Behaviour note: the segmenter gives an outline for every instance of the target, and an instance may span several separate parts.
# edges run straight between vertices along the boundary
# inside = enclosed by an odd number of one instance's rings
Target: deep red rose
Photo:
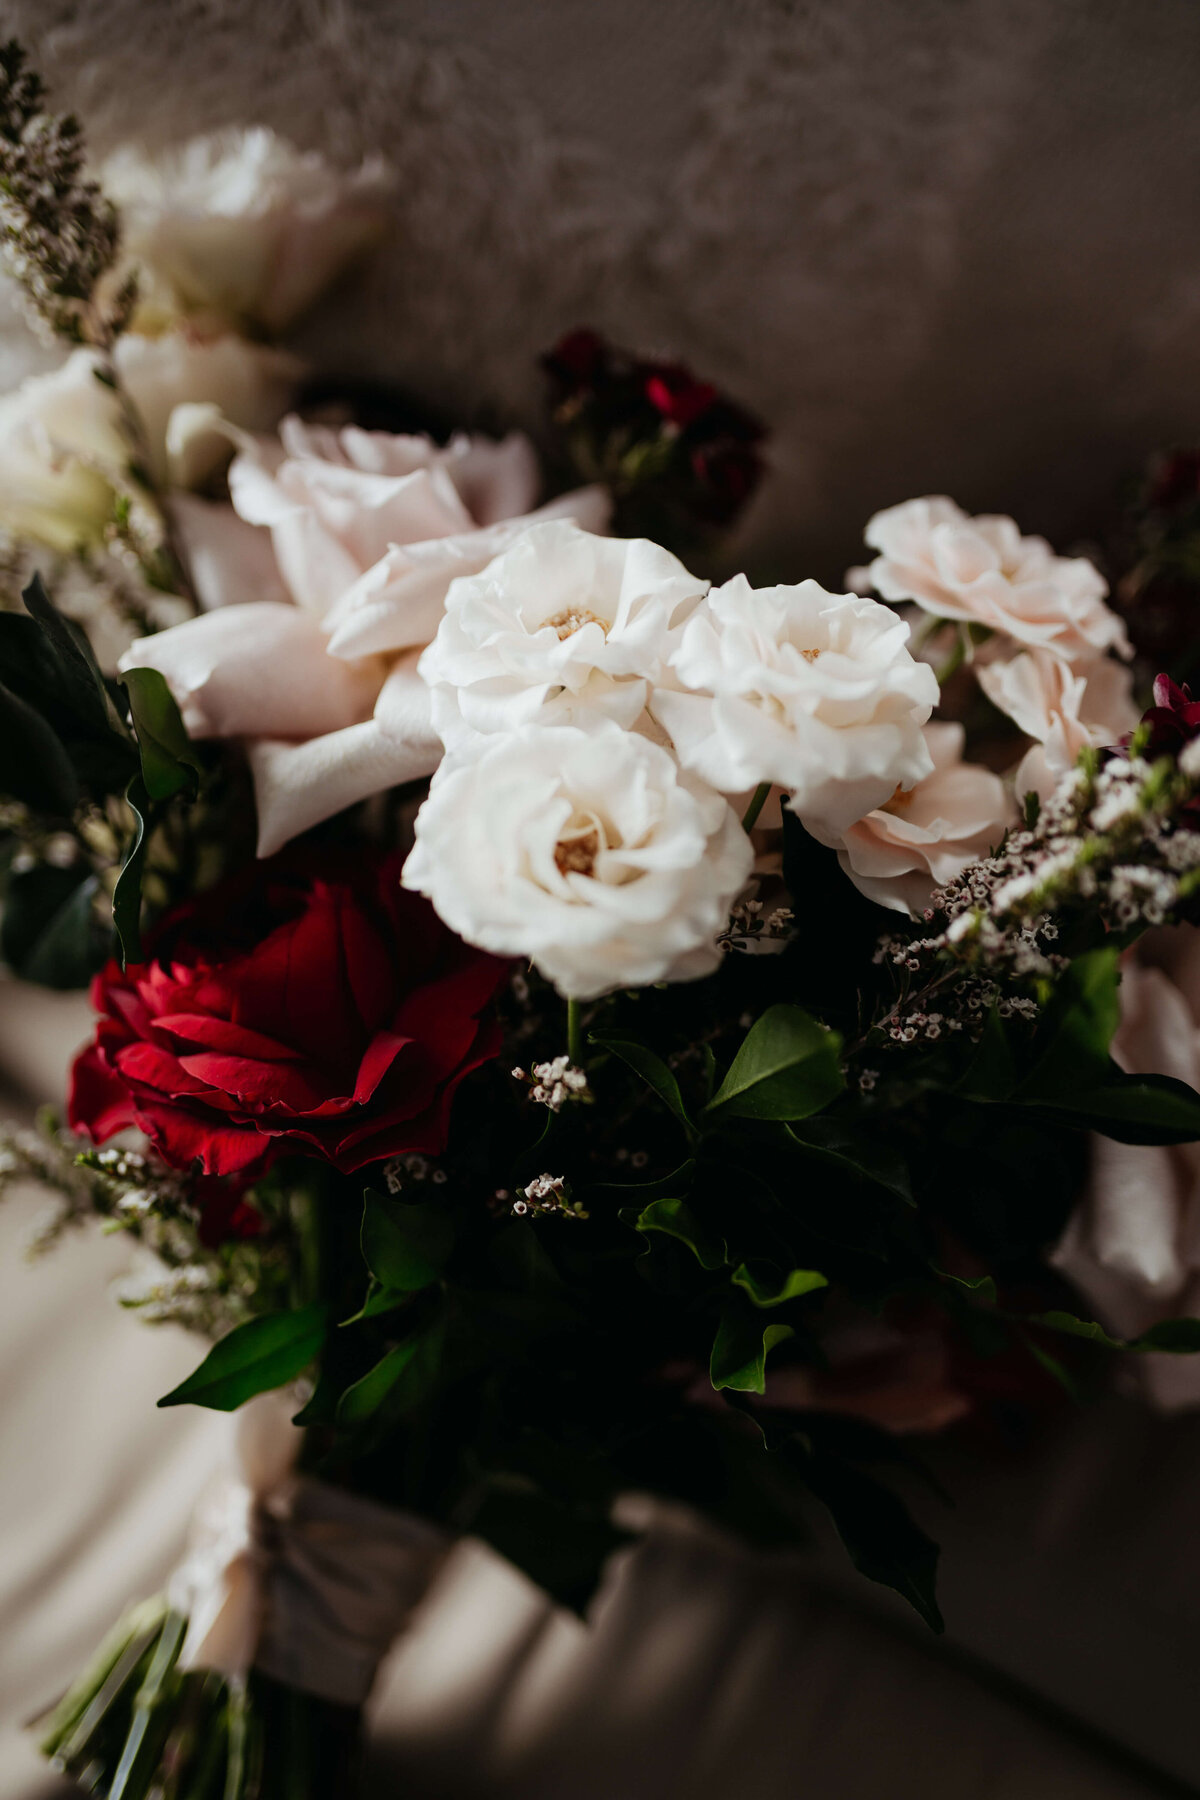
[[[167,917],[151,944],[151,959],[124,972],[112,961],[93,983],[92,998],[100,1017],[95,1038],[74,1063],[69,1104],[70,1124],[99,1143],[129,1125],[144,1131],[170,1165],[214,1174],[259,1173],[278,1155],[315,1154],[346,1173],[399,1152],[437,1153],[445,1146],[451,1102],[461,1080],[499,1049],[499,1028],[485,1013],[507,965],[467,947],[444,927],[428,903],[398,886],[402,858],[368,853],[323,859],[287,854],[251,868]]]
[[[568,400],[582,391],[592,388],[611,373],[612,351],[606,340],[593,330],[580,327],[567,334],[539,359],[541,367],[551,380],[557,402]]]

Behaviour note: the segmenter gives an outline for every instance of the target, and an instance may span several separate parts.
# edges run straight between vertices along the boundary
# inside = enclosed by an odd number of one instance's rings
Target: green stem
[[[770,792],[771,784],[768,780],[758,785],[747,807],[742,819],[742,827],[748,834],[755,824]]]
[[[941,688],[957,671],[962,664],[966,653],[966,640],[961,628],[957,633],[954,647],[943,663],[936,671],[936,680]]]
[[[928,640],[948,622],[938,615],[927,614],[911,632],[908,648],[914,657]]]
[[[584,1042],[582,1022],[582,1006],[580,1000],[567,998],[567,1024],[568,1052],[571,1062],[577,1067],[582,1067],[584,1062]]]

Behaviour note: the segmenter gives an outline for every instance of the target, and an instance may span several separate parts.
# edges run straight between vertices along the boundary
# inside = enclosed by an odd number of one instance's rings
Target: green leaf
[[[0,793],[38,812],[69,819],[79,800],[79,787],[71,761],[56,732],[36,709],[0,682]]]
[[[99,884],[82,863],[66,870],[39,863],[32,868],[9,876],[0,928],[0,951],[9,967],[22,978],[61,991],[85,986],[107,953],[106,935],[94,916],[93,903]]]
[[[250,1319],[219,1340],[191,1376],[157,1402],[160,1407],[190,1403],[230,1412],[258,1393],[282,1387],[302,1373],[319,1354],[325,1339],[327,1307],[319,1303],[294,1311],[273,1313]]]
[[[337,1407],[337,1423],[344,1428],[358,1426],[373,1418],[401,1380],[417,1353],[419,1339],[414,1337],[394,1347],[364,1376],[345,1390]]]
[[[1110,1069],[1109,1046],[1120,1019],[1118,950],[1104,947],[1076,958],[1057,984],[1037,1038],[1044,1047],[1030,1072],[1016,1089],[1013,1097],[1018,1101],[1071,1099],[1082,1090],[1106,1083]]]
[[[838,1174],[849,1175],[884,1189],[910,1206],[914,1205],[907,1164],[900,1152],[871,1138],[863,1128],[846,1119],[814,1117],[799,1127],[786,1126],[787,1135],[797,1147]]]
[[[976,1296],[987,1305],[995,1305],[997,1298],[997,1292],[994,1279],[989,1275],[972,1278],[960,1277],[935,1266],[934,1272],[940,1280],[951,1283],[956,1287]]]
[[[792,1327],[781,1323],[765,1324],[741,1303],[734,1303],[724,1308],[710,1359],[710,1377],[714,1390],[730,1388],[762,1395],[765,1390],[765,1359],[774,1345],[794,1335]]]
[[[184,727],[177,705],[164,678],[157,669],[135,668],[124,673],[123,681],[138,743],[143,781],[147,795],[153,801],[164,801],[181,792],[195,798],[199,787],[202,765]]]
[[[649,1048],[635,1039],[619,1033],[603,1032],[589,1034],[589,1041],[610,1051],[632,1068],[660,1099],[689,1130],[693,1129],[677,1080],[665,1061]]]
[[[903,1502],[887,1487],[854,1465],[831,1457],[809,1455],[800,1464],[807,1487],[826,1508],[854,1566],[869,1579],[890,1587],[908,1601],[933,1631],[940,1633],[945,1629],[935,1593],[939,1547],[916,1525]]]
[[[658,1232],[673,1238],[687,1246],[705,1270],[714,1270],[726,1264],[726,1248],[723,1242],[707,1232],[681,1199],[666,1198],[654,1201],[639,1211],[635,1208],[623,1209],[620,1216],[623,1221],[644,1234]]]
[[[128,736],[85,635],[79,627],[60,614],[49,599],[39,574],[35,574],[21,595],[25,606],[40,628],[47,648],[54,661],[62,700],[94,730],[108,730],[124,739]]]
[[[1192,1354],[1200,1352],[1200,1319],[1185,1317],[1160,1321],[1138,1337],[1126,1340],[1112,1337],[1098,1322],[1082,1319],[1066,1311],[1058,1309],[1025,1317],[1023,1323],[1043,1326],[1061,1333],[1085,1339],[1109,1349],[1177,1354]]]
[[[1015,1086],[1018,1073],[1016,1059],[1004,1022],[996,1009],[992,1007],[985,1020],[983,1030],[965,1072],[953,1090],[956,1094],[983,1102],[995,1102],[1005,1099]]]
[[[107,687],[97,669],[94,673],[103,693],[99,697],[91,680],[80,686],[63,667],[59,653],[41,625],[27,613],[0,612],[0,676],[8,690],[34,710],[57,737],[79,787],[90,794],[105,795],[121,791],[137,764],[136,746],[107,696]],[[91,657],[85,639],[80,638],[80,653]]]
[[[828,1279],[818,1271],[807,1269],[793,1269],[781,1277],[775,1270],[769,1279],[759,1278],[744,1261],[732,1274],[732,1283],[745,1291],[754,1305],[759,1308],[771,1308],[828,1286]]]
[[[113,892],[112,909],[113,924],[120,944],[122,966],[139,962],[143,955],[140,929],[141,907],[141,885],[148,848],[150,821],[150,805],[140,771],[130,781],[125,797],[134,815],[135,830]]]
[[[340,1329],[392,1312],[407,1304],[411,1296],[411,1291],[400,1291],[381,1286],[375,1279],[371,1278],[366,1299],[358,1310],[347,1318],[340,1321]]]
[[[773,1120],[802,1119],[823,1109],[841,1092],[844,1084],[839,1065],[841,1043],[836,1034],[825,1029],[800,1008],[783,1003],[770,1007],[749,1031],[708,1110],[711,1114]]]
[[[415,1292],[437,1281],[454,1245],[454,1225],[445,1208],[433,1203],[404,1203],[388,1200],[368,1190],[365,1194],[361,1236],[362,1254],[373,1277],[385,1288],[402,1292]]]
[[[598,1585],[606,1562],[613,1552],[629,1541],[629,1534],[612,1525],[605,1513],[594,1507],[571,1506],[542,1492],[534,1484],[493,1474],[465,1525],[472,1536],[483,1540],[563,1606],[582,1614]]]
[[[1185,1082],[1165,1075],[1126,1074],[1113,1065],[1110,1079],[1100,1087],[1060,1096],[1043,1108],[1057,1119],[1081,1129],[1092,1130],[1117,1141],[1132,1144],[1179,1144],[1200,1140],[1200,1094]]]

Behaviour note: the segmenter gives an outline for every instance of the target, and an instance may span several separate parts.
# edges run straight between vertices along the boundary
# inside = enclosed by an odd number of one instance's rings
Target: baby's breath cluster
[[[1200,887],[1200,837],[1193,816],[1200,787],[1200,739],[1184,747],[1178,757],[1151,762],[1137,752],[1136,742],[1130,754],[1101,759],[1089,752],[1063,781],[1033,826],[1010,835],[996,855],[971,865],[951,883],[934,892],[925,919],[935,929],[916,939],[889,937],[881,941],[874,959],[898,972],[903,992],[875,1027],[893,1042],[905,1044],[966,1028],[974,1037],[993,1007],[1003,1016],[1035,1016],[1044,986],[1067,965],[1056,947],[1066,928],[1089,917],[1124,940],[1180,917]]]
[[[534,1178],[520,1193],[510,1209],[516,1217],[553,1215],[583,1220],[590,1216],[580,1202],[572,1200],[569,1183],[564,1178],[545,1173]]]
[[[568,1055],[560,1055],[551,1060],[534,1064],[529,1072],[519,1066],[512,1068],[513,1079],[528,1085],[530,1100],[537,1104],[545,1105],[551,1112],[558,1113],[569,1100],[589,1104],[593,1099],[585,1072],[571,1062]]]
[[[740,901],[732,908],[727,925],[716,941],[723,951],[756,952],[782,949],[794,934],[794,912],[789,908],[780,905],[768,911],[762,901],[753,898]]]

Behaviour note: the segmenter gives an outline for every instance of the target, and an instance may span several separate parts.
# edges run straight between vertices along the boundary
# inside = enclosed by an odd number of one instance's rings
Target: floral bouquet
[[[936,1631],[936,1545],[904,1500],[919,1436],[977,1420],[1019,1437],[1136,1357],[1161,1399],[1200,1397],[1200,1258],[1188,1220],[1200,1123],[1194,996],[1200,992],[1200,705],[1188,692],[1200,552],[1197,457],[1158,465],[1093,557],[1062,557],[1012,523],[929,497],[877,512],[864,533],[875,557],[834,593],[811,579],[762,586],[720,567],[721,539],[764,474],[763,427],[682,365],[632,356],[577,330],[543,358],[551,411],[541,457],[526,437],[445,433],[409,398],[307,368],[281,340],[387,226],[387,169],[337,174],[261,130],[197,142],[154,164],[125,151],[87,179],[79,127],[54,115],[17,45],[0,51],[0,204],[14,276],[67,359],[0,402],[2,954],[15,974],[56,988],[92,983],[95,1034],[73,1066],[66,1116],[4,1138],[3,1175],[38,1177],[58,1195],[43,1241],[96,1214],[143,1246],[149,1272],[124,1303],[204,1335],[195,1372],[160,1403],[241,1411],[238,1475],[198,1499],[190,1551],[162,1596],[136,1604],[42,1727],[47,1754],[91,1791],[127,1799],[345,1794],[371,1679],[457,1535],[482,1537],[568,1606],[585,1608],[608,1556],[638,1524],[630,1495],[681,1501],[754,1544],[797,1544],[823,1509],[860,1573],[900,1592]]]

